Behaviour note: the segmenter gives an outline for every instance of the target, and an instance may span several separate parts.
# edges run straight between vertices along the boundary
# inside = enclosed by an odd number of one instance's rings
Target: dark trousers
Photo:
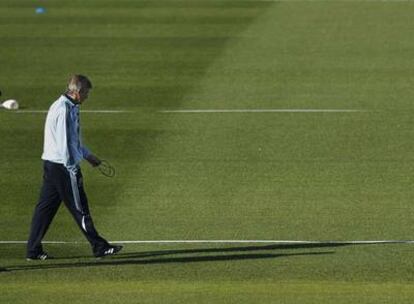
[[[100,236],[96,230],[89,212],[88,201],[83,187],[82,176],[81,172],[79,168],[76,174],[68,171],[62,164],[58,164],[47,161],[44,161],[44,167],[43,184],[41,190],[39,201],[35,208],[32,221],[30,234],[27,247],[27,257],[33,257],[43,252],[41,241],[46,233],[62,201],[63,201],[83,233],[92,246],[93,253],[97,253],[103,250],[109,246],[107,241]]]

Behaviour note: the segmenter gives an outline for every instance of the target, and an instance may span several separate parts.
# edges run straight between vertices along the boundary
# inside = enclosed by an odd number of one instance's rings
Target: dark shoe
[[[95,257],[100,258],[107,256],[115,255],[117,253],[122,250],[123,246],[119,245],[112,245],[97,253],[95,253]]]
[[[43,252],[41,253],[36,256],[29,256],[25,259],[28,261],[41,260],[53,259],[54,258],[50,256],[45,252]]]

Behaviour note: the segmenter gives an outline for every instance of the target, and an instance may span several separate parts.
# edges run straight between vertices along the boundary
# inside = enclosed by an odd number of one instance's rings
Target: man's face
[[[78,94],[77,98],[79,103],[82,104],[88,97],[90,89],[88,88],[84,88],[83,90],[82,88]]]

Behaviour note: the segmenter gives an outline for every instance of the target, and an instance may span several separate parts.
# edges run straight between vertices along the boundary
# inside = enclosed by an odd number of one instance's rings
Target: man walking
[[[83,187],[81,170],[79,165],[82,159],[86,159],[94,168],[102,163],[98,158],[82,145],[79,116],[79,107],[87,98],[92,85],[89,79],[82,75],[74,75],[69,80],[66,93],[53,103],[48,112],[45,125],[44,136],[43,164],[44,172],[40,198],[35,208],[27,248],[27,260],[43,260],[51,258],[43,249],[41,242],[61,203],[63,201],[92,247],[94,256],[99,257],[116,254],[123,247],[111,245],[99,235],[94,226],[89,210],[87,197]]]

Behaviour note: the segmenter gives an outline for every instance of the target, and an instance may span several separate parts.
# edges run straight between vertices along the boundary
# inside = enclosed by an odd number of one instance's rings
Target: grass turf
[[[411,2],[305,1],[51,1],[45,2],[46,14],[36,15],[31,1],[0,1],[0,39],[0,84],[5,98],[17,98],[25,110],[44,109],[61,93],[69,73],[79,72],[90,76],[95,87],[83,109],[124,109],[132,112],[117,115],[86,113],[82,115],[84,139],[96,154],[111,161],[117,169],[117,178],[110,180],[102,177],[86,164],[83,168],[93,216],[99,231],[110,240],[211,239],[367,240],[372,239],[412,239],[412,191],[410,174],[412,170],[412,107],[411,12],[414,6]],[[0,299],[2,303],[86,302],[129,303],[189,302],[206,303],[333,303],[410,303],[413,295],[413,251],[411,245],[309,246],[253,245],[127,245],[123,255],[100,262],[88,257],[90,250],[86,244],[47,245],[48,251],[59,259],[44,263],[24,262],[24,245],[0,245]],[[44,114],[21,114],[2,111],[0,115],[1,178],[0,240],[25,240],[41,180],[41,154]],[[166,114],[161,109],[306,108],[359,109],[366,111],[354,113],[277,113]],[[82,235],[62,206],[47,236],[48,240],[83,241]]]

